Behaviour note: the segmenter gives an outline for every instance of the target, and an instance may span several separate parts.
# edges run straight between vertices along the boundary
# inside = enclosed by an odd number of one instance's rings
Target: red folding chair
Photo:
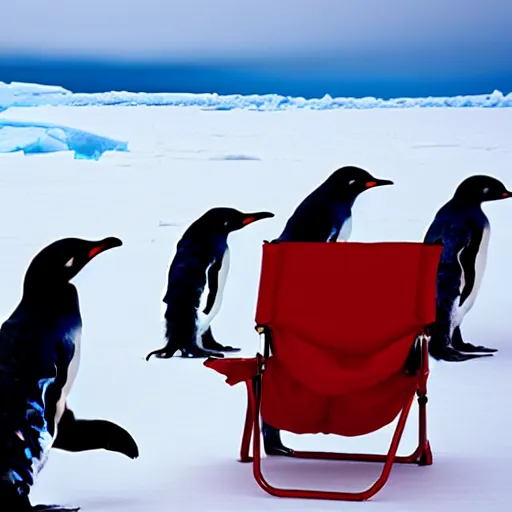
[[[310,243],[282,242],[264,244],[261,276],[256,316],[257,330],[264,335],[264,350],[253,358],[209,359],[203,364],[226,376],[229,386],[245,381],[248,392],[248,405],[241,447],[241,462],[253,462],[254,478],[266,492],[279,497],[287,497],[360,501],[369,499],[382,489],[388,480],[393,462],[432,465],[432,454],[427,436],[426,417],[428,366],[428,325],[435,320],[436,274],[442,247],[415,243]],[[382,473],[376,482],[363,492],[336,492],[277,488],[268,483],[261,472],[260,413],[263,420],[276,428],[297,434],[316,433],[359,436],[373,432],[391,423],[400,415],[387,455],[293,451],[289,455],[296,458],[376,462],[384,463]],[[419,403],[419,444],[410,456],[397,456],[397,450],[415,394]],[[418,363],[414,371],[404,371],[411,354],[416,354]],[[249,456],[251,437],[253,441],[253,457]]]

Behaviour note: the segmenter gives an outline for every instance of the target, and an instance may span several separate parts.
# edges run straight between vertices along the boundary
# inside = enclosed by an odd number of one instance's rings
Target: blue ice
[[[49,153],[61,151],[73,151],[75,159],[99,160],[106,151],[128,151],[128,143],[112,139],[77,129],[48,123],[12,121],[0,118],[0,153],[9,153],[21,151],[25,154],[34,154]]]

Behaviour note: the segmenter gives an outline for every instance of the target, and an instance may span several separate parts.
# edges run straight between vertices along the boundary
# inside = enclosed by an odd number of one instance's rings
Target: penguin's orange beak
[[[112,248],[122,246],[122,241],[115,237],[109,237],[105,239],[97,242],[95,242],[93,247],[89,250],[88,255],[88,259],[91,259],[100,253]]]
[[[374,181],[370,181],[366,182],[366,187],[367,189],[379,186],[392,185],[394,184],[394,182],[390,180],[380,179],[375,179]]]
[[[270,218],[274,217],[274,214],[270,212],[259,212],[255,213],[247,214],[243,221],[242,220],[242,225],[245,226],[259,220],[266,218]]]
[[[98,254],[103,250],[103,247],[101,246],[97,246],[90,250],[88,255],[88,259],[91,259]]]
[[[512,197],[512,193],[511,191],[507,191],[502,194],[502,198],[507,198]]]

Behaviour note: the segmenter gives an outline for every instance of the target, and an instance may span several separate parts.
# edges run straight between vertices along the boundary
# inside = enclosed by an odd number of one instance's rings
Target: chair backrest
[[[283,374],[287,373],[311,391],[326,395],[349,394],[381,383],[403,369],[405,361],[417,335],[435,319],[436,273],[442,247],[415,243],[304,243],[284,242],[264,245],[256,322],[271,329],[274,366],[279,365]]]
[[[261,276],[255,323],[274,329],[293,332],[317,345],[355,356],[373,354],[394,340],[412,332],[418,332],[435,319],[436,274],[442,247],[411,242],[363,243],[314,243],[283,242],[264,244]]]

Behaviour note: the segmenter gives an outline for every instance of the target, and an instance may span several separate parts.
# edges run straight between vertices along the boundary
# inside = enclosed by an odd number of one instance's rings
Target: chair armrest
[[[226,379],[226,383],[231,386],[235,385],[241,382],[245,382],[251,380],[260,373],[261,363],[261,358],[254,357],[250,358],[231,358],[223,359],[209,358],[203,363],[206,367],[210,368],[227,377]]]

